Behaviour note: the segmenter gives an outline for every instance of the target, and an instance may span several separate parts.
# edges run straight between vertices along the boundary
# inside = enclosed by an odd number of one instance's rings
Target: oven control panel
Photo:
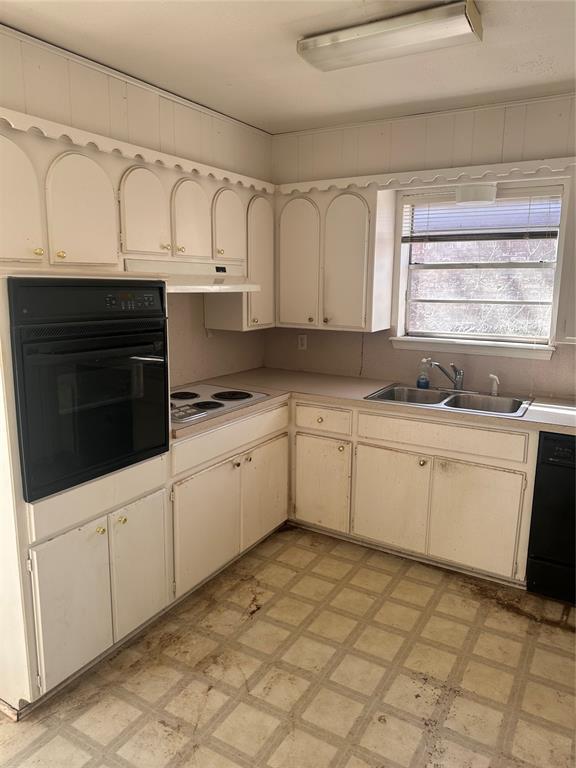
[[[109,293],[104,297],[104,302],[105,308],[109,310],[127,312],[159,308],[157,293],[148,293],[144,291],[127,291],[123,290]]]
[[[10,313],[12,326],[21,323],[27,324],[108,320],[132,317],[161,317],[165,316],[164,297],[164,284],[159,281],[135,281],[103,279],[73,278],[60,279],[54,278],[31,278],[9,277],[8,281],[10,300]]]

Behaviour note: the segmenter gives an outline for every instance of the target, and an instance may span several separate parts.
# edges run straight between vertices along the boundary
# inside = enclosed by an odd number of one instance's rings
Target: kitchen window
[[[399,331],[403,330],[403,338],[486,343],[494,345],[550,345],[554,312],[555,281],[562,202],[562,187],[538,187],[500,190],[494,202],[487,204],[462,204],[456,202],[455,194],[401,196],[401,251],[403,299],[400,303]]]

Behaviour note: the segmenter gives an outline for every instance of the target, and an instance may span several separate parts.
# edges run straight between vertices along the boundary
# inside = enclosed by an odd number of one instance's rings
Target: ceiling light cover
[[[480,14],[473,0],[464,0],[429,9],[305,38],[297,42],[297,53],[309,63],[320,70],[327,71],[380,61],[386,59],[482,40],[482,27]]]

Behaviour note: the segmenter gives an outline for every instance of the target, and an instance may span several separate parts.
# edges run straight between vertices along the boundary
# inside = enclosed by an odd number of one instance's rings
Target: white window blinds
[[[510,190],[490,205],[457,205],[452,196],[404,198],[401,241],[403,249],[408,252],[408,277],[405,326],[407,335],[536,343],[548,343],[550,335],[557,246],[562,204],[561,189],[555,187],[535,190]]]

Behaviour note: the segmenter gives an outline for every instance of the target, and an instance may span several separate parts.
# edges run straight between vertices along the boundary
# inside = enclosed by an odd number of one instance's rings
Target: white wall
[[[569,95],[516,103],[400,118],[320,130],[313,130],[273,136],[274,181],[278,183],[382,173],[454,167],[488,163],[511,162],[570,156],[576,154],[575,108],[576,97]]]
[[[572,95],[516,103],[380,121],[328,129],[273,136],[274,182],[281,183],[384,173],[564,157],[576,155],[575,107],[576,97]],[[315,331],[308,332],[308,351],[297,350],[297,336],[302,330],[274,329],[266,334],[265,366],[346,375],[357,375],[414,384],[420,359],[429,353],[422,350],[395,350],[389,341],[390,332],[367,334]],[[502,391],[553,397],[573,398],[575,393],[576,346],[560,346],[549,361],[456,354],[455,359],[466,371],[466,387],[487,391],[489,385],[487,374],[492,371],[501,377]],[[453,359],[448,355],[438,353],[434,358],[446,365]],[[444,384],[442,375],[434,372],[433,384]],[[573,258],[574,243],[569,243],[572,252],[566,258]]]
[[[265,332],[260,331],[243,333],[223,331],[208,331],[204,329],[204,303],[202,294],[168,294],[170,380],[171,386],[178,386],[200,380],[263,366],[264,356]]]
[[[352,376],[358,376],[415,385],[420,360],[424,356],[431,356],[446,367],[453,361],[465,370],[465,388],[489,392],[490,386],[488,373],[496,373],[501,381],[501,392],[526,395],[570,399],[575,398],[576,346],[560,345],[550,360],[528,360],[509,357],[453,353],[432,353],[426,350],[395,350],[389,341],[390,331],[368,334],[331,331],[308,331],[308,350],[297,350],[297,337],[303,330],[275,329],[267,332],[264,365],[268,367]],[[432,371],[431,378],[433,386],[451,385],[439,371]]]
[[[0,25],[0,104],[9,108],[96,133],[270,181],[272,170],[271,135],[178,98],[107,68],[101,67],[81,58],[14,32]]]

